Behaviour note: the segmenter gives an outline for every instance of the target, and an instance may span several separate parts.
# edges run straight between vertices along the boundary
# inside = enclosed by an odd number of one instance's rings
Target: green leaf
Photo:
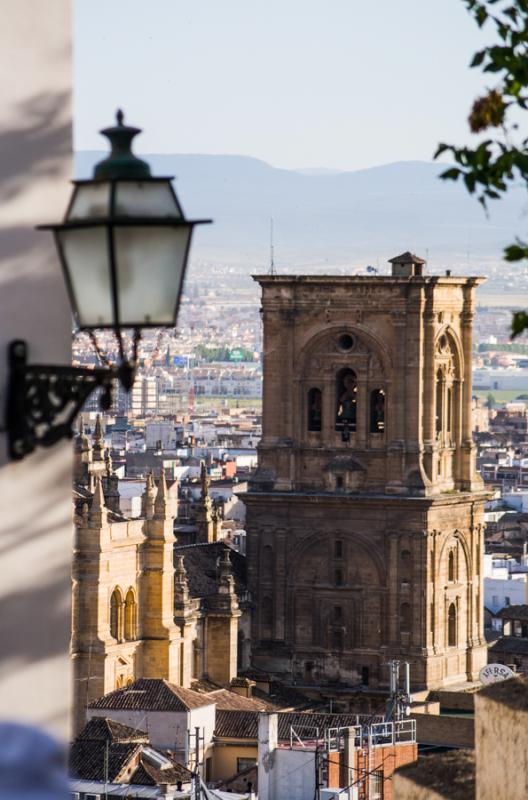
[[[450,146],[444,143],[440,143],[438,146],[436,151],[433,157],[435,159],[439,157],[440,155],[449,150],[452,149]]]
[[[504,257],[506,261],[510,262],[519,261],[525,258],[528,258],[528,248],[522,242],[516,243],[518,244],[508,246],[504,250]]]
[[[522,312],[516,312],[513,314],[511,328],[511,338],[514,338],[521,334],[524,331],[528,329],[528,316],[525,312],[521,311]]]
[[[471,67],[475,67],[480,65],[483,61],[486,54],[486,50],[483,50],[476,53],[475,54],[469,66]]]
[[[447,170],[440,174],[439,178],[446,180],[457,180],[460,175],[462,174],[459,168],[454,167]]]
[[[488,17],[488,13],[484,7],[485,6],[478,6],[475,12],[475,16],[479,27],[482,27],[486,21]]]
[[[466,173],[463,178],[467,189],[470,193],[474,193],[476,181],[476,176],[472,173]]]

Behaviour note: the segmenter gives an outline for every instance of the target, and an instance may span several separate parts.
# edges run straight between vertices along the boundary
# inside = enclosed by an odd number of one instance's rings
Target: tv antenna
[[[274,276],[276,275],[274,260],[274,222],[273,217],[270,220],[270,262],[269,275]]]

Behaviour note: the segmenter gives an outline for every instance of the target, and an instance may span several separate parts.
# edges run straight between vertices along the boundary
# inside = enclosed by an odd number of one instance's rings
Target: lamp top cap
[[[93,177],[97,180],[135,179],[139,180],[150,179],[151,173],[148,163],[136,157],[132,151],[132,139],[141,132],[141,129],[124,124],[124,113],[120,108],[116,114],[116,125],[104,129],[99,132],[109,140],[111,147],[111,151],[107,157],[95,166]]]
[[[427,262],[409,251],[407,251],[399,255],[388,260],[392,265],[392,275],[396,277],[401,277],[422,276],[424,272],[424,268]]]

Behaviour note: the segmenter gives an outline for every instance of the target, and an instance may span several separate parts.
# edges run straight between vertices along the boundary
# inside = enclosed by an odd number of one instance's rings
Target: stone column
[[[389,563],[387,571],[387,587],[388,591],[387,602],[388,623],[387,628],[387,636],[389,647],[399,645],[399,575],[398,571],[399,535],[397,532],[392,532],[389,536]]]
[[[404,474],[405,422],[405,364],[406,342],[405,337],[406,313],[402,311],[393,311],[391,315],[394,333],[395,344],[393,352],[393,374],[387,382],[386,417],[387,467],[387,491],[397,493],[402,490]]]
[[[424,303],[423,287],[415,287],[408,302],[406,333],[406,347],[405,370],[402,376],[405,417],[405,474],[414,473],[423,481],[422,457],[423,449],[422,417],[423,403],[422,393],[423,381],[423,338],[424,334],[422,322]]]
[[[425,451],[424,460],[424,466],[429,480],[433,481],[435,474],[435,466],[434,462],[436,447],[435,403],[436,399],[435,384],[435,315],[433,311],[433,286],[427,286],[428,292],[424,317],[424,389],[423,438]]]
[[[286,530],[281,529],[276,532],[274,549],[275,553],[275,600],[274,609],[275,617],[274,638],[278,640],[283,640],[285,635],[285,599],[286,577]]]
[[[464,358],[464,371],[462,387],[462,440],[461,489],[471,489],[474,477],[475,466],[474,461],[474,445],[472,435],[472,331],[474,315],[474,283],[468,283],[464,288],[464,305],[461,317],[462,343]]]
[[[367,428],[369,417],[369,399],[367,389],[367,379],[366,370],[362,369],[358,373],[357,399],[356,418],[356,432],[350,436],[355,439],[355,443],[357,448],[362,450],[366,448],[367,434]]]

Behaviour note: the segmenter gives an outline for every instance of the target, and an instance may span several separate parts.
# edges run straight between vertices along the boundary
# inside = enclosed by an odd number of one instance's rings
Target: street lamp
[[[118,111],[116,125],[100,132],[110,140],[111,150],[108,157],[95,166],[92,179],[73,181],[74,187],[63,223],[38,227],[53,232],[67,288],[76,327],[91,334],[98,329],[109,329],[115,333],[119,350],[119,362],[113,367],[92,369],[27,364],[27,346],[23,340],[12,341],[9,346],[10,382],[7,411],[7,425],[11,458],[21,459],[38,445],[49,446],[72,433],[72,425],[76,415],[91,392],[103,386],[102,405],[109,408],[113,380],[117,377],[127,391],[133,384],[137,358],[137,350],[142,328],[175,327],[194,225],[212,220],[186,220],[169,177],[152,177],[149,164],[132,154],[131,144],[139,129],[125,125],[122,112]],[[123,336],[124,329],[134,330],[132,356],[126,357]]]

